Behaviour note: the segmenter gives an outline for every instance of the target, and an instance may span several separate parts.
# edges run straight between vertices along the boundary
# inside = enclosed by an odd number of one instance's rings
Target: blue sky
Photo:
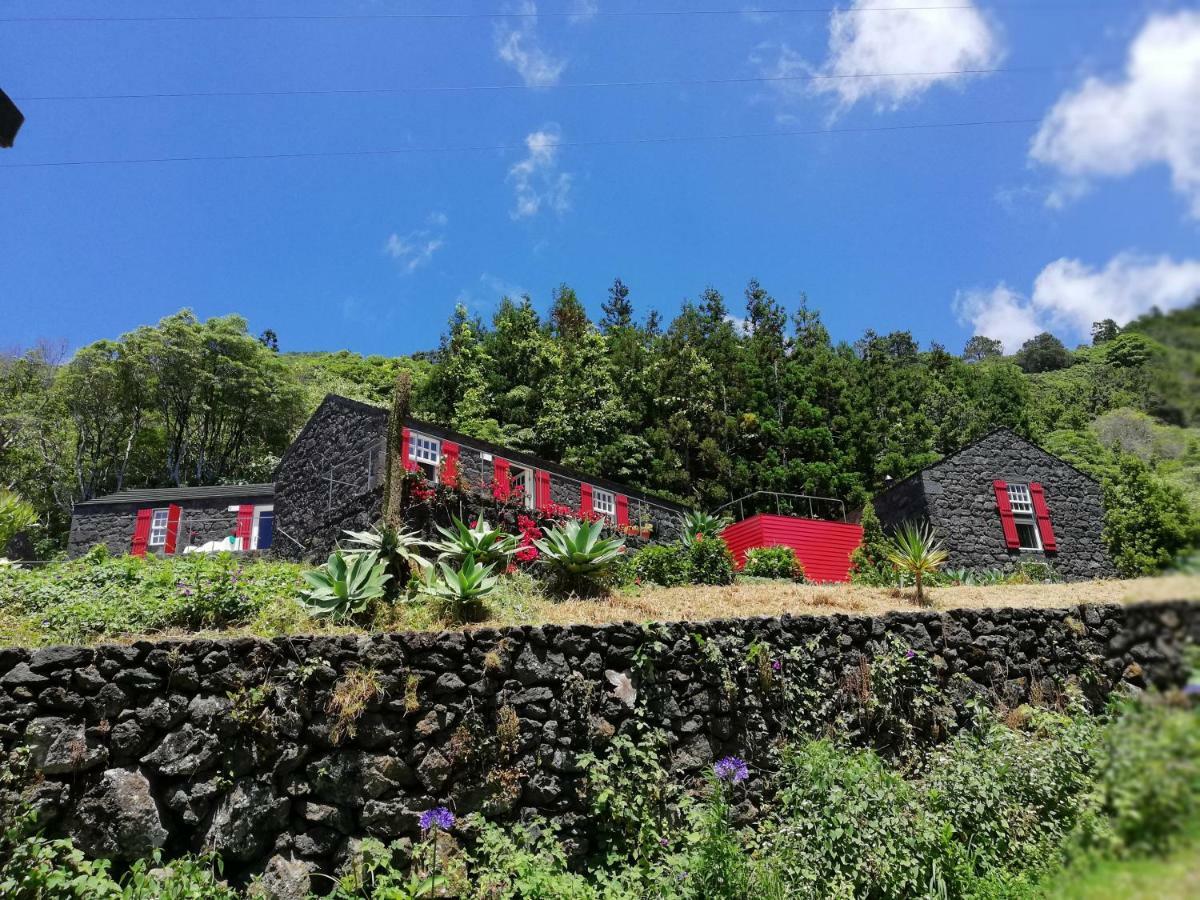
[[[0,21],[0,86],[19,101],[28,119],[14,149],[0,151],[1,346],[59,339],[71,347],[118,334],[186,306],[205,316],[240,311],[256,331],[272,327],[287,350],[341,349],[396,355],[434,347],[456,301],[486,316],[502,294],[528,292],[543,310],[555,285],[568,281],[596,314],[614,276],[626,281],[638,311],[673,314],[681,300],[714,285],[740,313],[744,283],[753,275],[792,309],[803,291],[839,339],[901,327],[957,350],[976,329],[1015,344],[1045,326],[1076,342],[1092,319],[1181,304],[1200,294],[1200,14],[1195,3],[843,0],[839,12],[705,15],[620,15],[652,7],[627,0],[417,3],[322,0],[267,2],[8,0],[0,18],[201,16],[179,21]],[[388,154],[39,167],[29,163],[361,151],[400,150]],[[84,100],[35,97],[257,91],[261,95]],[[746,3],[661,1],[653,10],[740,10]],[[508,18],[399,18],[394,14],[516,12]],[[900,130],[871,129],[1002,120],[1021,124]],[[735,135],[824,130],[843,133],[715,139]],[[376,90],[392,92],[265,95],[261,92]],[[343,18],[241,18],[277,14]]]

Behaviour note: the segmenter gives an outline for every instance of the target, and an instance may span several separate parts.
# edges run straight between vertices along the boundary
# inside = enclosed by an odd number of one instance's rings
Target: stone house
[[[127,490],[74,504],[67,550],[71,556],[81,555],[97,544],[105,544],[112,553],[175,555],[213,542],[237,551],[270,549],[274,534],[274,483]]]
[[[318,558],[329,552],[345,529],[363,529],[381,518],[383,488],[387,465],[388,410],[335,395],[328,395],[289,447],[276,470],[275,503],[278,539],[273,553],[288,558]],[[416,419],[409,419],[403,428],[402,451],[408,469],[422,472],[431,483],[454,483],[488,504],[500,498],[535,518],[563,508],[605,518],[612,526],[624,529],[648,525],[654,541],[677,539],[686,507],[610,480],[578,472],[567,467]]]
[[[1047,563],[1061,576],[1072,581],[1117,575],[1102,538],[1104,511],[1101,486],[1092,478],[1006,428],[999,428],[973,443],[897,483],[875,497],[873,505],[885,530],[891,530],[903,523],[928,521],[949,552],[948,567],[977,570],[1010,568],[1021,562]]]

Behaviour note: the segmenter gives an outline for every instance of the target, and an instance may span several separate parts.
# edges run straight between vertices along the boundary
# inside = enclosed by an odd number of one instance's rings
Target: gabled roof
[[[1020,435],[1007,426],[998,426],[975,440],[963,446],[933,463],[906,476],[875,495],[876,499],[914,480],[952,460],[963,453],[999,434],[1005,433],[1064,465],[1095,484],[1100,484],[1094,477],[1079,469],[1075,466]]]
[[[146,488],[129,489],[77,503],[76,507],[139,503],[167,503],[179,500],[206,499],[252,499],[271,498],[274,494],[274,483],[259,484],[235,484],[188,487]]]

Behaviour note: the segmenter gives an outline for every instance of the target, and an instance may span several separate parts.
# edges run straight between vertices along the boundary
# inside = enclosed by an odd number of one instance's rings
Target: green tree
[[[1015,355],[1015,362],[1027,373],[1048,372],[1066,368],[1071,365],[1071,353],[1058,338],[1048,332],[1044,332],[1026,341]]]

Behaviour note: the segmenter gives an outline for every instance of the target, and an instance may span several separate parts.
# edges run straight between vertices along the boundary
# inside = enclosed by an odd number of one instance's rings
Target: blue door
[[[264,510],[259,515],[257,542],[257,549],[267,549],[271,547],[273,539],[274,515],[273,511]]]

